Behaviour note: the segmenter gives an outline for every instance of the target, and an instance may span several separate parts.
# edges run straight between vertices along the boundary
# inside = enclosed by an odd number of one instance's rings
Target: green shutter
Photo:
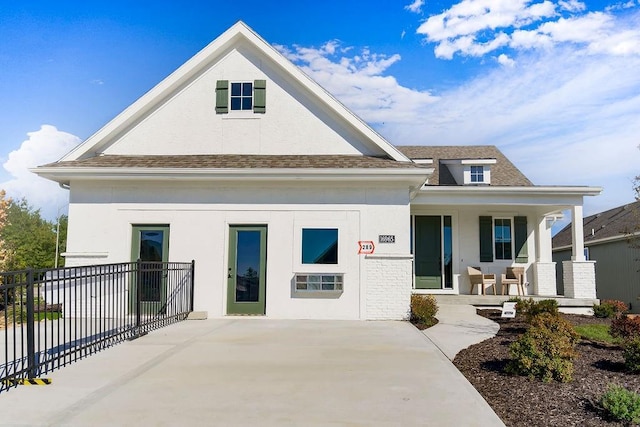
[[[254,107],[253,109],[254,113],[266,113],[266,80],[254,80],[254,92],[253,97],[254,95],[253,103]]]
[[[492,217],[488,216],[479,216],[479,226],[480,234],[479,238],[480,242],[480,262],[493,262],[493,237],[492,228],[493,222]]]
[[[228,113],[228,107],[229,97],[228,92],[229,84],[228,80],[218,80],[216,84],[216,113],[221,114]]]
[[[527,230],[527,217],[522,216],[514,217],[514,238],[516,258],[517,263],[528,263]]]

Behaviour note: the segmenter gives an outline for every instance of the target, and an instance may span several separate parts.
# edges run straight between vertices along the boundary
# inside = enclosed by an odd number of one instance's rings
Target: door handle
[[[232,278],[232,268],[229,268],[228,271],[228,278]]]

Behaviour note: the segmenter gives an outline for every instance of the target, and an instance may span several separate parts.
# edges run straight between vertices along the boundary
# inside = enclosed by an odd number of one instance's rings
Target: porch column
[[[551,225],[547,220],[546,216],[538,217],[538,226],[535,234],[536,240],[536,261],[533,265],[534,281],[533,291],[534,295],[549,296],[554,296],[557,294],[556,287],[556,263],[552,261]]]
[[[565,297],[575,298],[596,299],[595,267],[595,261],[586,261],[584,254],[583,207],[581,205],[572,207],[572,259],[569,261],[563,261],[563,276]]]
[[[572,260],[580,262],[581,261],[585,261],[584,252],[583,209],[582,205],[578,205],[572,207]]]

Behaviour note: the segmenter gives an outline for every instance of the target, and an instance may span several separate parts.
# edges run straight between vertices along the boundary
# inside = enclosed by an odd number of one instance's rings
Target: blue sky
[[[0,179],[0,185],[12,197],[25,197],[51,219],[66,209],[68,193],[28,172],[26,168],[53,161],[97,130],[232,25],[242,19],[395,145],[496,144],[537,185],[589,185],[605,187],[603,196],[586,199],[585,213],[592,213],[633,201],[632,180],[640,171],[640,0],[624,0],[620,2],[563,0],[359,1],[277,1],[209,2],[127,1],[89,2],[27,0],[0,4]]]

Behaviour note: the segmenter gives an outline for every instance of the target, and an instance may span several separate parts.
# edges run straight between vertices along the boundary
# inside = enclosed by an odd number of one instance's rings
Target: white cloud
[[[585,10],[586,10],[586,5],[584,3],[577,0],[567,0],[565,1],[561,0],[557,2],[559,6],[562,10],[565,10],[571,12],[579,12]]]
[[[332,50],[340,55],[330,55],[327,49],[296,48],[288,53],[313,78],[393,143],[399,145],[489,144],[498,146],[537,185],[588,185],[605,187],[603,196],[585,199],[585,211],[592,213],[632,201],[631,179],[638,174],[640,152],[637,148],[640,129],[640,56],[622,56],[598,54],[587,54],[567,46],[544,50],[526,50],[512,57],[503,53],[495,58],[501,66],[483,68],[482,72],[459,85],[435,94],[402,86],[393,76],[391,66],[402,60],[396,55],[377,55],[369,51],[357,52],[337,46]]]
[[[56,161],[80,142],[79,138],[71,134],[60,131],[54,126],[42,125],[40,130],[27,133],[28,139],[24,141],[18,149],[11,152],[3,166],[12,178],[0,184],[0,188],[4,189],[9,197],[16,199],[25,198],[33,207],[41,209],[41,214],[48,219],[55,219],[59,209],[65,212],[68,201],[68,191],[62,189],[55,183],[39,177],[28,170],[30,168]]]
[[[422,11],[422,7],[424,4],[424,0],[415,0],[410,4],[405,6],[404,9],[414,13],[421,13]]]
[[[390,56],[372,53],[366,48],[357,53],[351,48],[341,46],[339,42],[332,41],[319,48],[311,48],[295,46],[291,49],[281,46],[276,47],[343,103],[355,111],[368,123],[409,123],[420,119],[425,107],[438,99],[429,92],[413,90],[399,84],[393,76],[385,75],[390,67],[401,59],[397,54]]]
[[[417,28],[417,34],[424,34],[429,42],[441,42],[475,34],[488,30],[495,30],[501,28],[515,27],[519,28],[555,14],[555,7],[553,3],[546,1],[529,5],[530,0],[464,0],[440,14],[431,16]]]
[[[498,63],[499,63],[504,66],[511,67],[515,66],[515,61],[508,56],[504,54],[500,54],[497,59]]]
[[[628,55],[640,53],[640,32],[637,17],[626,21],[617,17],[608,11],[600,11],[585,13],[586,5],[578,0],[560,0],[556,4],[550,1],[534,3],[530,0],[464,0],[440,14],[431,16],[419,26],[417,33],[425,35],[427,41],[435,44],[434,51],[437,58],[451,59],[457,54],[478,57],[508,46],[512,49],[529,49],[536,48],[547,49],[560,44],[573,44],[590,54],[603,52],[614,55]]]

